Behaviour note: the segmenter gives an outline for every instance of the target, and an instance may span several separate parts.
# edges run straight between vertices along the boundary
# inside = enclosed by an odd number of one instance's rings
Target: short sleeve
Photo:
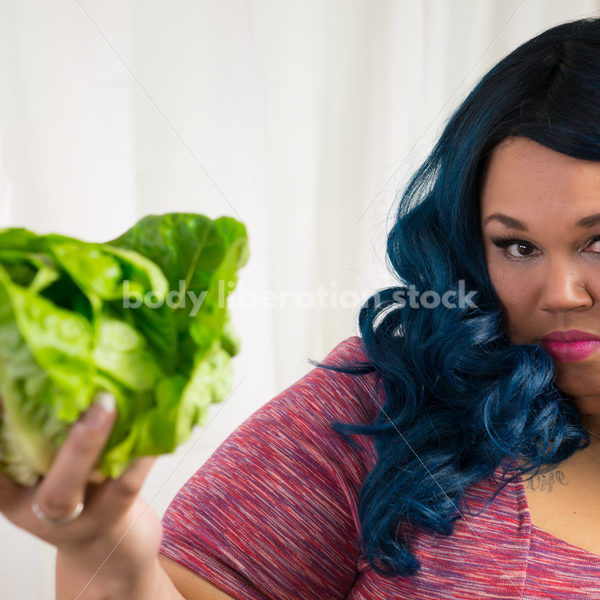
[[[361,423],[372,422],[375,403],[369,393],[373,375],[352,376],[316,367],[297,382],[265,404],[238,427],[176,494],[162,518],[164,532],[160,552],[201,576],[236,599],[253,600],[330,600],[346,598],[356,577],[360,546],[357,499],[360,486],[374,460],[374,451],[364,436],[353,436],[356,448],[346,442],[330,426],[331,421]],[[364,360],[360,338],[354,336],[338,344],[323,361],[335,363],[338,359]]]

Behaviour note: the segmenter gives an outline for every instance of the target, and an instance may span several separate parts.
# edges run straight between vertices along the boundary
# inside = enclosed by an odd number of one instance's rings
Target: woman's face
[[[481,226],[489,276],[502,304],[508,335],[513,344],[541,344],[552,354],[556,369],[556,385],[566,393],[573,396],[581,413],[600,414],[600,342],[560,343],[548,344],[540,339],[552,332],[574,330],[590,333],[600,339],[600,162],[581,160],[556,152],[524,137],[513,137],[501,143],[494,149],[481,192]]]

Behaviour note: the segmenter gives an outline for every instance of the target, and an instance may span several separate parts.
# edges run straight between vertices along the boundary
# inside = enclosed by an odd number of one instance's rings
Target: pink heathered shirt
[[[362,481],[375,464],[376,454],[371,437],[352,435],[360,449],[354,449],[329,427],[330,421],[372,423],[383,400],[383,391],[375,392],[376,373],[356,377],[316,368],[265,404],[236,429],[178,492],[162,518],[164,532],[160,552],[207,580],[233,598],[247,600],[380,600],[403,599],[420,600],[581,599],[600,598],[600,556],[562,541],[532,525],[522,479],[507,485],[494,502],[479,515],[467,514],[456,522],[451,537],[416,532],[410,546],[422,568],[414,577],[383,577],[371,569],[360,550],[357,499]],[[361,338],[354,336],[339,343],[323,362],[334,364],[349,359],[365,360]],[[489,477],[468,489],[466,495],[472,514],[480,510],[496,487]]]

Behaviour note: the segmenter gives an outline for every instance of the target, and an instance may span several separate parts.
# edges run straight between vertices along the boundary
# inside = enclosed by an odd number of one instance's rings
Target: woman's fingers
[[[158,456],[148,456],[135,459],[119,478],[106,480],[103,484],[95,488],[86,501],[90,509],[107,514],[121,515],[127,510],[139,494],[145,480],[157,457]]]
[[[16,506],[24,500],[28,495],[29,489],[16,483],[6,475],[0,472],[0,512],[10,511],[12,507]]]
[[[35,488],[19,486],[10,481],[4,482],[0,473],[0,509],[11,522],[51,544],[86,572],[95,573],[101,564],[107,581],[111,580],[111,572],[121,576],[123,572],[137,573],[147,568],[155,559],[160,543],[162,532],[159,516],[140,497],[139,492],[157,456],[147,456],[135,459],[118,479],[105,478],[101,483],[91,483],[98,461],[108,440],[116,418],[115,410],[106,411],[97,400],[76,424],[72,426],[66,439],[58,451],[48,471]],[[84,507],[79,517],[76,510],[82,502]]]
[[[88,478],[100,456],[109,436],[115,419],[114,397],[107,393],[99,396],[94,403],[71,429],[67,438],[59,450],[49,471],[42,480],[35,492],[35,500],[39,508],[50,519],[62,519],[72,514],[80,502],[84,502],[84,496]]]

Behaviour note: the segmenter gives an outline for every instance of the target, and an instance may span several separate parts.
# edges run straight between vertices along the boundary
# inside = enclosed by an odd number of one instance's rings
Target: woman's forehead
[[[504,141],[494,148],[482,187],[481,196],[482,212],[493,212],[502,208],[511,208],[528,213],[532,210],[564,210],[574,221],[587,215],[591,210],[600,211],[600,161],[582,160],[553,150],[527,138],[519,137]]]

